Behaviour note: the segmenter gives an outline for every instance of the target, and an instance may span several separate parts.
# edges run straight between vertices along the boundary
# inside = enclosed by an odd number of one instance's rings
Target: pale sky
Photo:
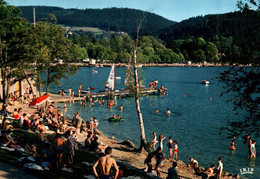
[[[188,18],[202,15],[213,14],[221,14],[238,10],[236,6],[237,0],[5,0],[10,4],[16,6],[42,5],[45,6],[53,6],[67,8],[76,8],[80,9],[93,8],[101,9],[105,8],[118,7],[137,9],[151,12],[164,17],[170,20],[179,22]]]

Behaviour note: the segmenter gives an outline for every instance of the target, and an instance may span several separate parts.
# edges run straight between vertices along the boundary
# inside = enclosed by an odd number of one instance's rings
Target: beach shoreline
[[[106,134],[101,133],[100,135],[99,133],[99,141],[104,145],[112,147],[113,149],[112,157],[113,157],[120,163],[124,163],[133,167],[136,171],[140,172],[140,171],[144,173],[146,166],[144,163],[144,161],[148,154],[147,152],[143,152],[141,153],[137,152],[137,147],[131,147],[121,143],[124,141],[119,141],[113,137],[114,138],[110,138],[105,135]],[[181,160],[177,160],[178,165],[177,170],[180,176],[184,178],[201,178],[201,176],[198,176],[191,167],[188,167],[186,163]],[[50,93],[50,97],[49,102],[60,103],[69,102],[70,99],[71,101],[71,96],[62,96],[58,94],[54,94]],[[19,104],[15,106],[8,106],[7,110],[12,111],[16,108],[21,108],[26,112],[32,114],[38,110],[36,108],[32,108],[27,104]],[[164,164],[161,168],[162,174],[161,178],[166,178],[168,172],[168,168],[172,167],[172,161],[165,159]],[[86,135],[87,134],[82,134],[79,138],[78,142],[83,143],[85,139]],[[83,97],[75,97],[74,100],[77,101],[83,100]],[[232,175],[226,173],[224,178],[232,178]],[[156,173],[154,170],[153,173],[156,177]],[[153,162],[154,166],[155,164],[155,159]],[[167,153],[166,149],[164,152]],[[127,140],[129,139],[124,139]]]
[[[234,66],[239,67],[249,67],[253,66],[251,64],[245,65],[239,64],[235,64],[231,65],[227,63],[223,64],[219,63],[215,64],[206,62],[208,63],[189,63],[191,64],[183,63],[153,63],[141,64],[143,63],[138,64],[138,67],[230,67]],[[105,67],[110,67],[114,64],[112,63],[97,63],[93,64],[81,62],[77,62],[79,63],[70,63],[70,65],[72,65],[80,67],[98,67],[96,68]],[[114,65],[117,67],[127,67],[128,64],[124,63],[115,63]],[[60,65],[59,63],[54,63],[56,64],[52,64],[53,66]]]

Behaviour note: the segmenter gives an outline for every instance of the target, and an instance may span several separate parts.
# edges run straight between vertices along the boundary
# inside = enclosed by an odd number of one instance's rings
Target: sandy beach
[[[133,174],[145,174],[146,165],[144,163],[145,158],[147,157],[148,153],[144,151],[140,153],[138,151],[137,153],[138,146],[132,147],[133,146],[128,146],[122,143],[124,141],[118,141],[118,140],[114,138],[112,139],[107,137],[101,132],[99,135],[99,142],[103,145],[109,146],[113,148],[113,150],[112,157],[116,159],[116,161],[122,165],[129,166],[134,169]],[[193,169],[192,168],[187,166],[187,164],[180,160],[176,162],[178,163],[177,170],[179,175],[183,178],[201,178],[201,176],[196,175]],[[37,110],[38,109],[29,107],[28,104],[19,104],[15,106],[8,106],[7,110],[12,111],[16,108],[22,108],[24,112],[28,112],[28,113],[32,114],[37,111]],[[166,178],[168,174],[168,170],[172,165],[172,161],[165,159],[162,167],[161,168],[162,173],[160,178]],[[50,100],[48,101],[57,103],[58,102],[65,102],[69,101],[70,97],[67,96],[63,97],[59,96],[61,95],[51,94]],[[86,137],[86,135],[87,134],[83,133],[78,135],[78,142],[83,144]],[[232,178],[232,176],[227,173],[226,174],[224,178]],[[154,169],[153,171],[153,177],[157,176],[156,175],[156,171]],[[82,100],[81,96],[74,99],[77,100]],[[166,148],[163,152],[167,153]],[[153,160],[153,164],[155,165],[155,160]]]

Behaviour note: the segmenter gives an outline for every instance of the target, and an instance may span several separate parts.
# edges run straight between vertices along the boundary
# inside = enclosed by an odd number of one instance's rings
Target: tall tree
[[[9,93],[9,89],[11,82],[12,77],[15,70],[20,69],[16,66],[17,64],[14,57],[14,54],[19,53],[14,50],[13,49],[17,46],[12,46],[15,44],[17,45],[19,41],[23,36],[18,36],[20,35],[24,35],[24,30],[26,26],[26,21],[25,21],[18,17],[18,16],[20,12],[16,7],[9,5],[4,1],[0,0],[0,55],[0,68],[1,66],[2,99],[4,103],[7,103],[7,98]]]
[[[243,58],[245,52],[248,56],[248,53],[243,51],[242,50],[238,58],[242,58],[242,60],[245,64],[250,64],[254,67],[243,68],[237,67],[233,67],[221,74],[220,80],[224,82],[226,91],[223,93],[231,93],[232,99],[230,99],[234,105],[234,109],[239,115],[242,110],[243,114],[238,116],[237,118],[231,121],[229,120],[227,123],[226,129],[234,135],[240,135],[245,131],[252,134],[255,134],[256,137],[259,137],[260,133],[260,105],[259,107],[260,101],[260,69],[259,67],[260,63],[259,48],[259,44],[256,44],[256,48],[258,53],[254,54],[251,50],[250,57],[244,62]],[[249,8],[249,3],[257,7],[257,11],[259,12],[259,2],[252,0],[249,1],[238,1],[238,6],[241,10],[246,12]],[[258,16],[254,18],[260,18]]]
[[[56,25],[57,20],[55,16],[51,14],[45,21],[39,22],[37,24],[36,28],[36,32],[39,33],[44,33],[38,38],[42,38],[40,40],[43,44],[48,50],[48,59],[44,58],[44,64],[47,70],[46,93],[49,93],[49,87],[51,83],[59,84],[59,79],[66,77],[66,74],[72,74],[76,72],[77,71],[77,67],[70,65],[70,62],[75,58],[73,54],[74,50],[71,49],[76,48],[76,46],[72,44],[71,40],[65,38],[65,30],[64,28],[63,30],[61,26]],[[61,64],[56,63],[60,60],[62,60]],[[37,28],[38,25],[39,28]]]
[[[145,15],[141,20],[137,28],[137,31],[135,45],[134,49],[133,54],[132,62],[131,63],[134,70],[134,79],[132,84],[130,81],[128,81],[130,89],[132,89],[132,93],[134,94],[136,106],[136,109],[139,121],[140,131],[140,151],[144,150],[142,149],[147,149],[147,145],[146,141],[144,124],[143,122],[143,118],[140,105],[140,80],[138,76],[138,70],[137,57],[137,53],[139,42],[139,34],[141,26],[142,23],[145,18]],[[130,71],[129,73],[131,73]]]

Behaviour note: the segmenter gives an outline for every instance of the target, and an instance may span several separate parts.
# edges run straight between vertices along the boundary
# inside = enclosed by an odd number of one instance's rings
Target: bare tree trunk
[[[33,96],[34,94],[34,93],[32,85],[27,77],[26,80],[32,90]]]
[[[138,74],[137,61],[136,59],[138,43],[139,37],[139,33],[141,26],[142,23],[145,18],[145,15],[141,20],[137,28],[137,34],[135,47],[134,52],[134,60],[133,62],[134,68],[135,86],[134,84],[135,89],[134,90],[135,96],[136,108],[139,121],[140,131],[140,146],[139,150],[142,151],[144,148],[145,150],[147,146],[145,134],[145,130],[143,120],[143,118],[140,106],[140,99],[139,101],[140,93],[139,83]]]
[[[135,96],[136,108],[139,121],[140,131],[140,146],[139,150],[142,151],[144,149],[146,149],[146,144],[147,146],[146,142],[145,131],[144,126],[142,113],[140,107],[140,100],[139,102],[140,91],[138,77],[138,70],[136,62],[136,50],[134,50],[134,68],[135,84]]]
[[[47,77],[47,81],[46,90],[46,94],[50,93],[49,92],[50,78],[50,68],[48,68]]]
[[[10,80],[7,77],[8,72],[8,68],[7,67],[3,67],[1,68],[2,74],[2,88],[3,102],[4,104],[8,104],[8,96],[10,84],[9,85]],[[7,55],[6,53],[3,61],[5,62],[3,63],[7,63]]]
[[[39,96],[41,96],[41,92],[42,88],[41,90],[42,87],[39,75],[39,73],[37,79],[38,77],[38,86],[39,92]]]

